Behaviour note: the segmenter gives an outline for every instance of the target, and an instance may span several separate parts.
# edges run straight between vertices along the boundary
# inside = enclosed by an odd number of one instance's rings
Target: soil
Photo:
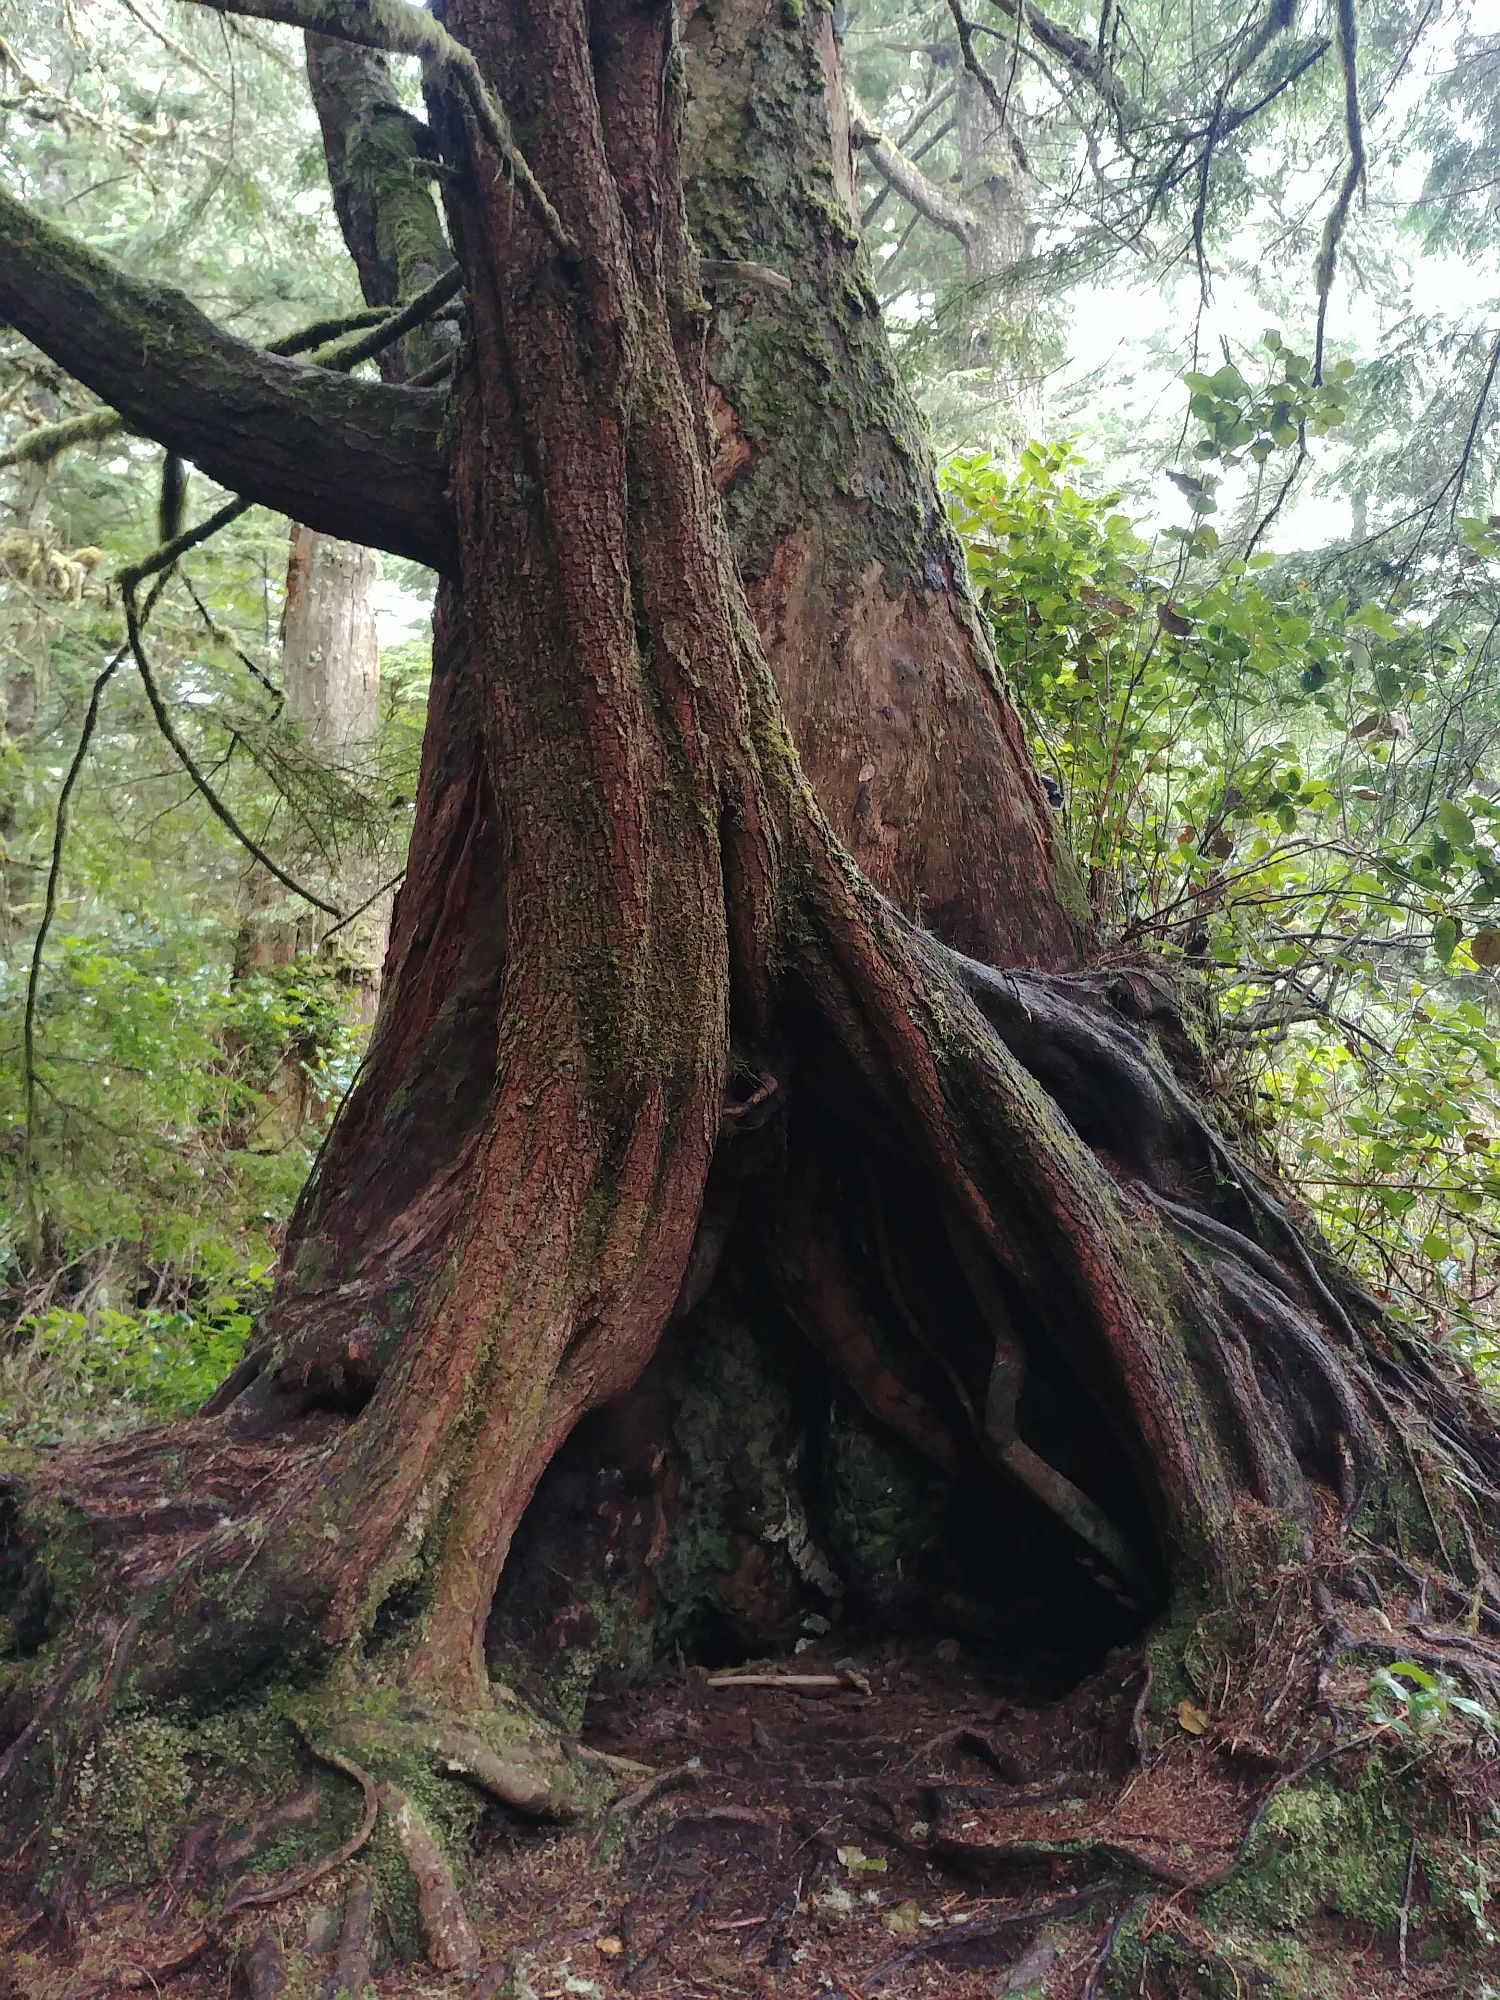
[[[1079,1688],[1047,1700],[945,1641],[886,1640],[850,1652],[847,1639],[806,1645],[796,1656],[715,1672],[699,1668],[593,1702],[585,1731],[590,1744],[652,1768],[600,1826],[558,1833],[492,1817],[465,1897],[484,1950],[484,1968],[472,1982],[388,1957],[372,1984],[379,1999],[702,2000],[721,1995],[847,2000],[943,1995],[943,2000],[1080,2000],[1156,1986],[1112,1984],[1106,1968],[1123,1921],[1165,1924],[1192,1951],[1194,1896],[1232,1868],[1273,1785],[1266,1764],[1189,1706],[1177,1736],[1140,1755],[1148,1672],[1138,1649],[1119,1652]],[[291,1978],[288,1999],[320,1994],[330,1976],[340,1903],[325,1881],[170,1970],[195,1939],[164,1890],[153,1904],[91,1910],[86,1959],[49,1946],[18,1910],[0,1915],[11,1949],[0,1961],[0,1995],[80,2000],[133,1988],[184,2000],[253,1992],[246,1961],[267,1927],[280,1944]],[[1457,1995],[1452,1967],[1402,1963],[1402,1941],[1320,1917],[1298,1937],[1314,1954],[1328,2000]],[[1204,1978],[1204,1996],[1233,1990]]]

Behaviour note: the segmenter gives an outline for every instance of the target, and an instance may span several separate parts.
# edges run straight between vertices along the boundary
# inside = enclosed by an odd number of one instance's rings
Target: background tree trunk
[[[964,245],[966,292],[955,317],[957,334],[953,359],[964,380],[964,401],[972,411],[963,433],[974,441],[1014,454],[1038,431],[1042,402],[1034,366],[1027,367],[1028,328],[1037,308],[1037,289],[1023,276],[1032,252],[1033,227],[1024,162],[1024,119],[1019,81],[991,83],[1008,111],[1003,118],[981,81],[965,68],[958,77],[955,134],[960,163],[962,198],[975,223]]]
[[[380,728],[379,650],[372,602],[380,564],[374,552],[293,526],[283,616],[280,670],[286,717],[299,726],[304,749],[343,784],[368,791],[375,783],[372,766]],[[296,873],[340,908],[362,914],[338,928],[336,948],[337,973],[354,1019],[368,1027],[375,1017],[390,917],[390,896],[378,893],[389,858],[355,832],[340,840],[337,830],[321,854],[297,856]],[[286,893],[258,863],[246,875],[244,919],[236,953],[236,977],[288,964],[298,955],[316,952],[330,921],[304,909],[285,913]],[[276,1095],[295,1130],[308,1108],[289,1078]]]
[[[39,662],[49,649],[49,620],[44,600],[47,590],[46,558],[54,533],[48,515],[48,490],[52,468],[45,464],[23,463],[16,472],[17,489],[10,546],[2,560],[19,587],[12,593],[19,601],[3,623],[4,662],[0,667],[0,721],[5,745],[20,750],[31,740],[37,719]],[[11,958],[14,934],[13,909],[29,900],[35,887],[29,868],[17,865],[8,850],[16,825],[15,801],[10,792],[18,773],[9,769],[0,788],[0,841],[7,848],[0,869],[0,955]],[[43,423],[55,418],[59,398],[44,384],[38,384],[27,400]]]
[[[427,288],[453,259],[431,191],[433,149],[430,133],[400,104],[383,54],[310,33],[305,37],[306,63],[335,208],[368,305],[392,305]],[[377,743],[379,731],[379,652],[372,601],[380,564],[376,553],[293,524],[282,627],[281,677],[287,717],[301,726],[306,749],[332,770],[343,767],[356,785]],[[358,840],[330,869],[324,856],[298,856],[298,878],[314,883],[340,908],[362,914],[338,930],[338,972],[356,1020],[369,1027],[376,1017],[391,916],[391,897],[378,891],[386,858]],[[252,864],[245,877],[245,916],[236,952],[236,977],[278,966],[315,949],[328,924],[308,911],[268,916],[286,902],[286,893],[260,864]],[[457,335],[452,323],[439,320],[418,328],[379,356],[385,380],[398,383],[451,362]],[[283,1138],[300,1129],[308,1110],[304,1075],[295,1065],[284,1065],[270,1089],[270,1126]]]

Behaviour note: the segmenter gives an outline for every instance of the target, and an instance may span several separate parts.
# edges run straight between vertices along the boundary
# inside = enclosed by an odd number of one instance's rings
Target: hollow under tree
[[[202,1795],[163,1799],[146,1862],[248,1772],[272,1792],[298,1758],[359,1784],[361,1821],[318,1865],[333,1868],[382,1822],[407,1858],[435,1962],[470,1964],[475,1945],[433,1827],[435,1786],[545,1819],[586,1812],[617,1776],[517,1689],[548,1664],[527,1602],[555,1470],[627,1412],[633,1435],[608,1441],[673,1523],[662,1468],[674,1394],[708,1395],[722,1441],[756,1420],[747,1379],[840,1398],[850,1435],[945,1482],[951,1532],[915,1585],[843,1539],[837,1553],[851,1601],[911,1618],[940,1590],[983,1626],[1018,1584],[1122,1632],[1218,1609],[1252,1629],[1274,1590],[1305,1730],[1338,1650],[1367,1646],[1383,1592],[1420,1581],[1429,1657],[1493,1689],[1500,1434],[1478,1398],[1333,1270],[1208,1123],[1177,1074],[1187,1039],[1156,979],[1065,970],[1076,948],[1043,805],[996,687],[987,734],[990,786],[969,791],[975,849],[998,858],[988,915],[945,914],[1002,966],[965,955],[880,892],[829,823],[860,839],[874,773],[849,794],[825,739],[818,800],[792,738],[809,713],[778,620],[833,635],[806,532],[764,530],[781,569],[742,557],[782,686],[750,612],[715,490],[704,345],[710,314],[682,201],[674,9],[630,0],[449,0],[441,22],[390,1],[241,0],[240,10],[422,53],[467,321],[451,392],[354,381],[238,343],[175,295],[137,283],[0,195],[0,313],[139,427],[235,489],[325,531],[418,557],[440,570],[433,683],[416,825],[372,1051],[300,1205],[262,1343],[198,1420],[6,1473],[0,1851],[64,1922],[106,1868],[89,1808],[108,1758],[153,1722],[191,1740]],[[676,1644],[738,1619],[744,1643],[786,1627],[777,1591],[699,1589],[654,1528],[635,1565]],[[710,202],[695,224],[717,253],[707,280],[765,287],[750,241]],[[907,829],[893,813],[880,877],[914,902],[922,884],[889,864]],[[939,848],[961,854],[959,757]],[[855,281],[837,307],[866,338],[871,302]],[[817,26],[778,9],[779,32],[805,57]],[[720,460],[745,411],[719,383]],[[218,1922],[284,1891],[275,1885],[232,1893]],[[951,573],[927,581],[962,625],[962,594]],[[940,698],[975,705],[951,661]],[[872,560],[838,586],[880,582]]]

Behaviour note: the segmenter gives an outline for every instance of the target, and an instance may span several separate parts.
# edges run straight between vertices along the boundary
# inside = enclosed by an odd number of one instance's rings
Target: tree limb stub
[[[336,0],[192,0],[216,11],[276,22],[384,51],[417,57],[435,79],[464,99],[481,134],[498,156],[504,170],[559,253],[569,262],[577,261],[578,248],[518,146],[505,111],[486,84],[474,55],[426,11],[403,0],[359,0],[358,6],[346,9]]]
[[[120,412],[127,425],[193,462],[223,485],[323,532],[407,556],[439,569],[452,565],[453,537],[441,427],[444,395],[362,381],[271,354],[225,333],[176,290],[140,281],[35,215],[0,189],[0,317]]]

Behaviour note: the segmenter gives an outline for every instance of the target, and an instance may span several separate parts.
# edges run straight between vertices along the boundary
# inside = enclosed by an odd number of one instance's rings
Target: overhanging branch
[[[446,494],[447,464],[441,436],[444,395],[362,381],[263,351],[222,331],[180,292],[133,278],[0,190],[0,317],[121,413],[127,425],[195,463],[221,484],[324,533],[406,555],[439,569],[451,564],[454,524]]]
[[[290,357],[317,349],[310,357],[315,365],[345,371],[391,347],[417,325],[435,317],[461,288],[461,277],[456,266],[397,311],[376,307],[317,322],[269,344],[266,353]],[[48,464],[78,446],[102,441],[129,429],[118,410],[101,407],[33,428],[0,454],[0,470],[16,464]]]

